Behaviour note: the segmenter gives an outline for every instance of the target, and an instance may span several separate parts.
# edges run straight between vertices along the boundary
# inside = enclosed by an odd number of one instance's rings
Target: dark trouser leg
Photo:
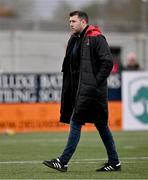
[[[119,161],[118,155],[116,150],[115,145],[113,138],[113,137],[108,126],[108,125],[95,124],[96,127],[99,132],[101,138],[105,146],[108,156],[108,162],[114,163],[118,163]]]
[[[59,158],[60,160],[63,164],[67,164],[71,158],[76,149],[77,146],[80,138],[81,133],[81,129],[82,125],[79,123],[75,121],[72,121],[71,119],[70,126],[70,130],[68,139],[67,144],[65,147],[65,148],[62,154]]]

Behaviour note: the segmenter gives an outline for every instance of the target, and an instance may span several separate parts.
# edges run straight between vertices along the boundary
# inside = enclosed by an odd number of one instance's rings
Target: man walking
[[[61,114],[60,121],[66,123],[70,123],[70,130],[68,140],[64,150],[62,154],[58,158],[50,160],[46,160],[42,163],[49,167],[55,169],[59,171],[66,172],[68,168],[68,163],[75,151],[79,141],[81,132],[81,127],[87,123],[93,123],[98,131],[106,149],[108,157],[108,161],[100,168],[95,171],[117,171],[121,170],[121,167],[113,138],[108,126],[107,83],[107,79],[112,69],[113,64],[112,59],[111,53],[109,47],[105,38],[102,34],[99,28],[92,25],[88,25],[88,16],[85,12],[79,11],[74,11],[70,13],[70,26],[72,33],[67,46],[66,54],[64,59],[62,68],[63,76],[63,85],[61,99]]]

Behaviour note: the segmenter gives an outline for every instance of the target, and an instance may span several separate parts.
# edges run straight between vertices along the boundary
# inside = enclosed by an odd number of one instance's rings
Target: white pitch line
[[[124,160],[144,160],[142,159],[147,160],[148,158],[148,157],[122,157],[119,159]],[[95,159],[78,159],[79,162],[80,161],[97,161],[100,160],[98,161],[107,160],[107,158],[106,158],[99,158]],[[77,161],[77,159],[75,160],[72,161]]]
[[[0,164],[38,164],[43,162],[41,161],[37,161],[33,160],[35,161],[1,161]]]
[[[44,162],[42,161],[38,161],[34,160],[32,161],[0,161],[0,164],[38,164]],[[100,158],[98,159],[81,159],[73,160],[69,163],[81,163],[85,162],[90,163],[97,163],[97,161],[101,161],[108,160],[104,158]],[[119,159],[121,160],[148,160],[148,157],[124,157],[122,158]],[[128,163],[125,161],[124,161],[124,163]],[[129,161],[127,162],[130,163]],[[133,161],[132,163],[134,163]]]

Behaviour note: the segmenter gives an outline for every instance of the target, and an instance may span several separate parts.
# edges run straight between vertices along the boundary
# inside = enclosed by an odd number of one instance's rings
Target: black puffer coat
[[[92,123],[102,123],[100,122],[106,123],[108,119],[107,91],[107,78],[109,75],[113,65],[112,60],[112,56],[108,45],[105,38],[101,33],[98,27],[93,26],[89,25],[82,40],[80,58],[80,64],[79,81],[74,109],[70,105],[70,100],[71,98],[69,66],[70,60],[67,55],[68,51],[64,59],[62,70],[63,74],[63,85],[61,99],[61,114],[60,121],[62,122],[69,123],[71,118],[76,121],[78,121],[83,124],[87,122]],[[67,52],[70,48],[71,44],[72,36],[69,41],[67,48]]]

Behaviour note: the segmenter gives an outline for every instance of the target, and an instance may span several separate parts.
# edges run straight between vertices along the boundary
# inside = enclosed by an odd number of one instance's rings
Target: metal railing
[[[64,22],[64,19],[61,23],[61,20],[51,21],[39,19],[36,20],[32,19],[25,19],[5,18],[1,18],[0,21],[0,30],[33,30],[48,31],[57,30],[61,31],[65,31],[69,30],[69,26],[67,21]],[[141,31],[141,27],[140,23],[136,22],[118,21],[110,21],[96,20],[92,20],[90,23],[96,24],[101,26],[101,30],[102,29],[107,32],[139,32]],[[146,29],[148,33],[148,26],[146,23]]]

